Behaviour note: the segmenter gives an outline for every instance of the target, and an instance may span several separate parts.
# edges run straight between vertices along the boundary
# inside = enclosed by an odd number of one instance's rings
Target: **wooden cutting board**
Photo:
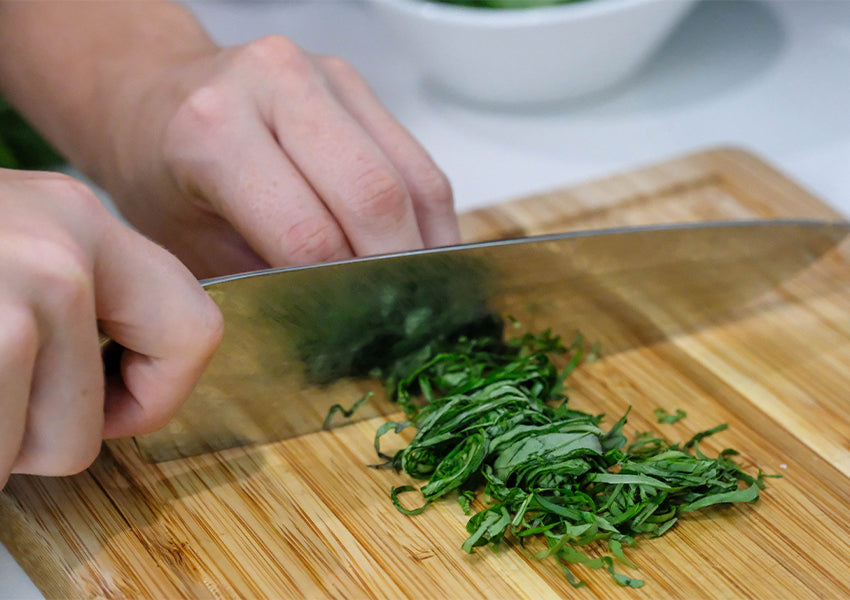
[[[530,560],[511,544],[498,553],[484,549],[471,556],[462,551],[465,518],[454,500],[438,502],[417,518],[400,515],[389,501],[389,487],[409,482],[404,475],[367,468],[376,460],[372,438],[381,418],[291,440],[157,465],[143,464],[131,442],[110,443],[91,470],[71,478],[14,477],[0,497],[0,538],[47,597],[71,598],[585,598],[850,598],[850,246],[846,243],[733,319],[701,331],[606,357],[580,368],[571,379],[571,403],[577,408],[619,416],[631,404],[630,431],[655,430],[676,441],[725,421],[730,427],[702,447],[714,453],[725,447],[737,448],[745,469],[780,473],[756,504],[687,515],[663,538],[642,540],[628,554],[640,569],[624,571],[647,582],[641,590],[619,588],[605,572],[574,569],[589,587],[574,591],[555,563]],[[738,150],[720,149],[464,215],[461,226],[468,241],[629,224],[771,217],[839,217],[834,212],[756,158]],[[674,425],[657,425],[652,410],[684,408],[689,417]]]

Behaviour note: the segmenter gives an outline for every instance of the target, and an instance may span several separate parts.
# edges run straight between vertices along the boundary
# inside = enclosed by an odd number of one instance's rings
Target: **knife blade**
[[[421,250],[312,266],[260,271],[207,280],[202,283],[221,309],[226,323],[223,341],[190,398],[168,425],[154,433],[136,437],[137,447],[147,461],[158,462],[246,445],[280,440],[321,430],[332,405],[350,406],[367,392],[375,392],[354,416],[355,420],[399,412],[369,373],[436,340],[512,316],[534,331],[556,326],[563,335],[579,329],[587,340],[599,341],[605,355],[658,342],[731,319],[748,304],[818,259],[850,233],[850,223],[837,221],[772,220],[698,223],[583,231]]]

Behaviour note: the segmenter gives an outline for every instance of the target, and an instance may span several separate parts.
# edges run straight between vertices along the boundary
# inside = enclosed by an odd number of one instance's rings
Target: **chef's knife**
[[[350,406],[368,391],[378,392],[354,416],[358,419],[397,412],[370,373],[433,342],[469,328],[486,327],[496,317],[515,317],[532,331],[553,327],[566,337],[579,330],[608,354],[666,339],[734,318],[751,303],[818,259],[850,232],[849,223],[795,220],[704,223],[586,231],[464,245],[346,261],[309,267],[261,271],[214,279],[202,282],[223,311],[226,326],[223,342],[189,400],[169,424],[157,432],[135,438],[144,458],[156,462],[255,443],[274,441],[320,430],[332,405]]]

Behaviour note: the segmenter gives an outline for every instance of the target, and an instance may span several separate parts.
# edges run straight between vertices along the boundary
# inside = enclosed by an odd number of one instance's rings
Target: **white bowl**
[[[534,8],[508,9],[478,8],[446,4],[427,0],[369,0],[376,15],[407,49],[431,83],[453,95],[476,102],[509,105],[551,103],[594,93],[619,83],[637,71],[660,45],[697,0],[585,0],[581,2]]]

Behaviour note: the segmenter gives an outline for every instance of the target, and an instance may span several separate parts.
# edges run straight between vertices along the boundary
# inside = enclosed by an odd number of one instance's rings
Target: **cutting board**
[[[389,488],[410,482],[403,474],[367,468],[376,461],[372,438],[381,418],[276,443],[154,465],[142,463],[132,441],[110,442],[90,470],[69,478],[13,477],[0,498],[0,537],[45,596],[68,598],[556,598],[850,598],[850,245],[845,243],[774,291],[769,292],[721,323],[602,358],[575,371],[568,389],[573,407],[618,416],[631,404],[629,432],[652,430],[678,441],[725,421],[730,429],[706,441],[701,449],[715,453],[726,447],[738,448],[745,469],[779,473],[756,504],[708,510],[685,517],[661,539],[642,539],[628,554],[639,569],[623,571],[647,583],[639,590],[617,587],[606,573],[575,568],[588,587],[575,591],[555,563],[530,559],[510,541],[501,551],[462,552],[465,518],[454,499],[438,502],[417,518],[402,515],[390,504]],[[466,241],[621,225],[773,217],[839,217],[835,212],[748,152],[719,148],[571,188],[518,200],[461,216]],[[689,416],[675,425],[659,425],[652,416],[655,408],[685,409]],[[546,325],[570,335],[577,325],[564,318]]]

